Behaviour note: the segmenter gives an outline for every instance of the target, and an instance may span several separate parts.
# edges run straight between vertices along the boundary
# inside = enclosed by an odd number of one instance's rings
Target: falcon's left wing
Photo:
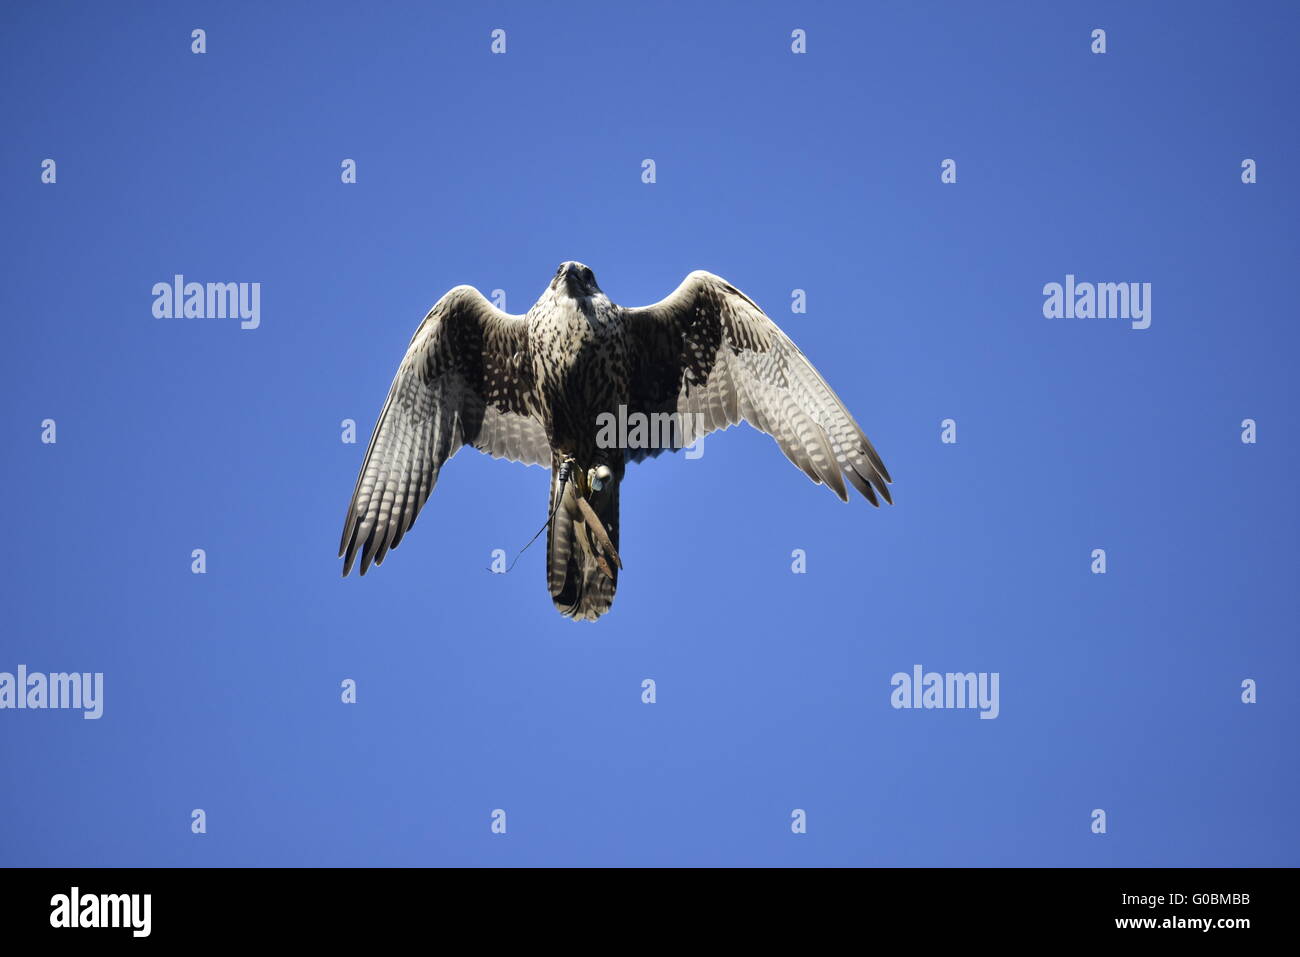
[[[745,420],[774,438],[784,454],[816,483],[825,484],[847,501],[846,480],[875,505],[878,495],[892,502],[887,486],[892,480],[875,449],[835,393],[792,341],[745,295],[716,275],[696,270],[669,297],[651,306],[623,310],[632,359],[630,412],[700,414],[704,434]],[[628,457],[636,461],[660,453],[661,449],[629,450]]]
[[[498,310],[471,286],[459,286],[448,292],[430,311],[414,335],[397,372],[377,422],[346,515],[339,553],[344,559],[344,577],[350,572],[359,549],[363,576],[372,562],[381,564],[388,550],[396,547],[415,520],[437,480],[441,466],[465,444],[494,456],[531,464],[551,465],[551,452],[545,427],[530,407],[532,373],[526,321]]]

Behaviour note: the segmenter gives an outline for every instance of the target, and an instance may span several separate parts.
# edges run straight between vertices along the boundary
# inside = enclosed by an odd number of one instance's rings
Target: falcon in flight
[[[670,296],[653,305],[629,309],[610,302],[585,264],[565,261],[526,316],[504,314],[470,285],[455,286],[432,308],[414,334],[378,418],[347,511],[339,550],[347,577],[359,553],[361,575],[401,542],[431,493],[444,463],[466,444],[492,456],[552,468],[547,535],[548,587],[557,610],[575,620],[596,620],[612,606],[619,570],[619,496],[626,465],[692,443],[706,434],[745,421],[773,437],[783,453],[815,483],[826,485],[847,502],[849,485],[875,505],[892,501],[887,486],[892,480],[877,452],[835,393],[795,345],[755,303],[723,279],[705,271],[693,271]],[[644,441],[647,432],[660,436],[657,444]]]

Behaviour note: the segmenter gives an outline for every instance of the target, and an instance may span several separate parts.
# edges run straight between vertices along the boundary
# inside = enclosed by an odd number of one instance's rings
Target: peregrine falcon
[[[706,271],[693,271],[670,296],[653,305],[627,309],[609,301],[586,264],[563,262],[541,297],[523,317],[501,312],[470,285],[455,286],[434,305],[414,334],[378,418],[347,511],[339,552],[347,577],[359,552],[361,575],[401,542],[433,489],[443,464],[466,444],[494,457],[550,467],[552,476],[547,526],[548,586],[557,610],[575,620],[595,620],[611,608],[619,574],[619,498],[626,465],[693,443],[706,434],[745,421],[773,437],[783,453],[815,483],[826,485],[846,502],[850,485],[874,505],[892,501],[887,486],[892,480],[878,454],[838,397],[797,347],[755,303],[723,279]]]

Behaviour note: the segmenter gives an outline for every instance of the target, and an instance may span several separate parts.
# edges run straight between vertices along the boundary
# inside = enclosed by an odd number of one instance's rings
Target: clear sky
[[[1297,865],[1297,236],[1297,6],[1271,3],[93,4],[8,2],[0,15],[0,206],[5,346],[0,355],[7,538],[0,671],[104,673],[103,717],[56,710],[0,710],[0,864],[81,865]],[[547,473],[465,451],[453,459],[410,536],[367,578],[341,580],[336,541],[367,437],[408,339],[430,304],[456,283],[505,291],[510,311],[524,312],[564,259],[585,261],[616,303],[657,301],[696,267],[726,276],[783,326],[846,401],[895,476],[893,508],[838,503],[749,427],[709,437],[703,458],[665,457],[630,469],[622,491],[622,576],[613,612],[594,626],[567,622],[552,609],[539,545],[506,576],[488,572],[494,548],[513,554],[546,518]],[[198,282],[260,282],[260,321],[154,318],[152,287],[179,274]],[[914,668],[999,675],[1000,711],[891,708],[891,676]],[[1150,283],[1151,323],[1043,317],[1044,285],[1076,281]],[[357,421],[358,444],[341,442],[342,420]],[[206,54],[191,53],[192,29],[206,30]],[[791,313],[793,289],[806,290],[807,314]]]

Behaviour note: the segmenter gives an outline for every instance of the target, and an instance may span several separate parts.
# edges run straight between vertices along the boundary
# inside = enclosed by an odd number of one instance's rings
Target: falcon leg
[[[579,508],[585,521],[603,552],[608,555],[619,568],[623,567],[621,560],[610,539],[607,531],[585,496],[579,496],[577,500]],[[594,555],[598,563],[607,576],[613,579],[613,574],[602,555]]]
[[[570,456],[564,460],[559,469],[557,485],[558,489],[558,495],[562,499],[566,483],[571,479],[574,466],[576,465],[576,460]]]
[[[576,511],[574,527],[575,537],[581,550],[592,559],[603,574],[611,580],[615,576],[610,561],[620,569],[624,566],[606,528],[590,503],[589,497],[598,493],[610,478],[610,469],[605,466],[589,470],[585,475],[580,471],[573,475],[576,460],[571,457],[565,459],[560,468],[559,477],[559,494],[562,502],[565,493],[564,482],[573,481]]]

